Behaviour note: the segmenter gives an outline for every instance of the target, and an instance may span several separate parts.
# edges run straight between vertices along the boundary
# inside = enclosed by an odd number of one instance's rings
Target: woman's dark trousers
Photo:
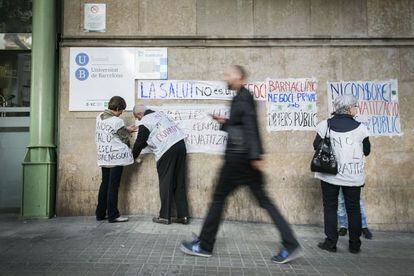
[[[171,219],[172,205],[175,202],[178,219],[179,218],[189,217],[186,187],[186,155],[187,157],[186,145],[183,139],[175,144],[163,154],[163,155],[157,163],[157,168],[159,179],[159,186],[161,205],[159,217],[167,219]]]
[[[122,174],[124,166],[117,166],[109,168],[102,167],[102,180],[99,191],[98,198],[98,204],[96,210],[96,217],[99,221],[105,219],[107,213],[108,221],[112,221],[120,216],[118,208],[118,192],[120,184]]]
[[[361,187],[353,187],[334,185],[321,181],[324,211],[324,224],[327,246],[332,247],[336,246],[338,239],[337,219],[338,199],[340,187],[343,192],[348,220],[349,242],[349,249],[359,250],[361,246],[361,242],[360,238],[361,234],[361,228],[360,197]]]

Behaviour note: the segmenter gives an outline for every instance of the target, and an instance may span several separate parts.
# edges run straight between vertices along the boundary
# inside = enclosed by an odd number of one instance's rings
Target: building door
[[[22,170],[22,164],[29,140],[30,102],[30,53],[18,51],[0,51],[0,212],[18,212],[21,204]]]
[[[0,44],[0,213],[9,212],[14,212],[18,213],[21,205],[22,173],[22,165],[29,139],[30,103],[31,56],[31,25],[32,13],[31,8],[32,4],[32,0],[0,0]]]

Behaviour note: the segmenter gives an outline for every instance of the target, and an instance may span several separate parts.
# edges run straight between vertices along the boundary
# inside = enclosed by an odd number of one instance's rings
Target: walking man
[[[258,127],[256,109],[254,100],[251,94],[243,85],[246,81],[246,73],[243,67],[237,65],[233,65],[227,69],[224,76],[229,88],[229,89],[237,91],[237,95],[232,100],[229,120],[218,116],[212,117],[222,125],[222,130],[228,132],[228,140],[225,155],[225,162],[221,170],[219,180],[214,192],[213,198],[206,218],[199,237],[192,241],[183,241],[180,248],[183,252],[190,255],[206,257],[211,257],[223,211],[225,200],[234,190],[243,185],[247,185],[262,208],[266,209],[281,234],[283,248],[280,250],[279,254],[273,257],[272,261],[276,263],[285,263],[299,257],[300,246],[293,233],[289,225],[269,198],[264,189],[263,168],[262,156],[263,152],[261,140]]]
[[[159,185],[161,204],[159,216],[152,219],[154,223],[171,224],[171,211],[173,199],[176,204],[177,218],[174,218],[173,222],[185,224],[189,224],[189,216],[186,192],[186,146],[184,140],[186,136],[183,132],[172,119],[162,112],[156,112],[147,108],[143,105],[136,105],[133,110],[134,117],[140,121],[141,125],[139,126],[137,138],[132,151],[135,160],[146,146],[154,153],[157,164],[157,168],[159,179]]]

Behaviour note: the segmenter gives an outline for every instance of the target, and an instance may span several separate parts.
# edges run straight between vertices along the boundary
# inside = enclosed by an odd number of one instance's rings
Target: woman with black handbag
[[[369,132],[366,126],[356,121],[354,118],[357,112],[358,103],[356,98],[351,95],[346,94],[335,99],[334,104],[335,111],[332,118],[319,123],[317,127],[317,134],[313,144],[316,151],[311,164],[311,170],[315,172],[315,178],[320,179],[322,189],[324,212],[325,241],[318,244],[321,249],[336,253],[338,237],[337,221],[338,195],[341,188],[343,191],[348,219],[349,231],[349,251],[352,253],[359,253],[361,245],[360,237],[361,233],[360,194],[365,181],[365,158],[370,152]]]

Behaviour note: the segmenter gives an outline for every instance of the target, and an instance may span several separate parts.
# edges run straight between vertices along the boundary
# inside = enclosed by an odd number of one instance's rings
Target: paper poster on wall
[[[329,111],[334,112],[333,102],[337,97],[343,94],[353,94],[358,100],[358,112],[356,119],[366,125],[372,136],[387,136],[402,135],[402,132],[400,118],[400,109],[398,97],[398,82],[395,78],[391,80],[355,81],[351,81],[327,82],[328,101]]]
[[[84,5],[84,32],[105,32],[106,30],[106,4],[88,3]]]
[[[291,78],[289,79],[267,79],[268,91],[268,96],[267,107],[268,111],[267,118],[267,125],[268,131],[306,130],[314,130],[317,123],[317,108],[316,104],[317,96],[316,92],[317,88],[317,80],[314,78]]]
[[[246,89],[248,89],[252,94],[255,100],[262,101],[267,101],[267,99],[268,83],[265,81],[253,81],[255,82],[250,82],[244,85]]]
[[[167,48],[136,48],[136,70],[135,79],[161,79],[163,80],[168,78],[168,68]]]
[[[132,110],[134,103],[134,62],[135,48],[70,48],[70,70],[69,97],[69,111],[101,111],[105,109],[109,100],[113,96],[121,96],[126,100],[127,106],[127,110]]]
[[[187,99],[191,100],[195,99],[216,100],[231,100],[235,94],[235,91],[229,90],[225,82],[219,81],[209,81],[187,80],[139,80],[137,83],[137,99],[162,99],[167,100],[176,99],[180,100]]]
[[[220,124],[213,120],[209,114],[214,114],[225,117],[229,117],[229,107],[225,105],[202,105],[173,105],[151,106],[150,109],[157,111],[162,111],[173,119],[187,135],[186,141],[187,151],[189,153],[198,153],[223,154],[224,152],[227,141],[227,133],[220,130]],[[148,153],[149,151],[145,149],[144,153]]]

